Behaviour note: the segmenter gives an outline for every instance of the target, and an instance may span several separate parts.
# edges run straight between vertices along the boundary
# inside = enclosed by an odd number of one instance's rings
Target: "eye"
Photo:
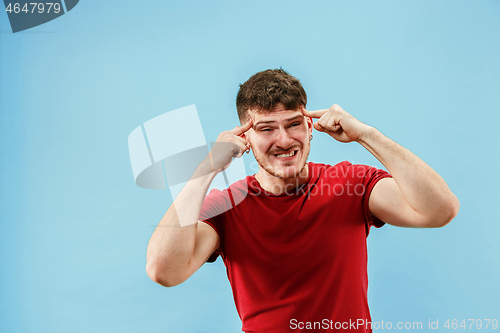
[[[291,124],[290,127],[293,127],[301,125],[300,124],[300,122],[295,122]]]
[[[269,132],[273,130],[272,128],[264,128],[259,131],[263,132]]]

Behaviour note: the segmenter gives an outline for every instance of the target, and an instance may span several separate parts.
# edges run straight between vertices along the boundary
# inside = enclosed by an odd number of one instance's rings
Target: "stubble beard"
[[[305,160],[304,161],[300,167],[300,169],[295,171],[293,175],[286,175],[268,166],[266,166],[261,157],[255,153],[255,151],[252,147],[252,152],[259,166],[271,175],[277,178],[285,180],[290,179],[296,178],[302,171],[305,168],[306,164],[310,151],[310,144],[308,144],[306,149],[307,149],[305,156]],[[303,145],[299,150],[303,151]]]

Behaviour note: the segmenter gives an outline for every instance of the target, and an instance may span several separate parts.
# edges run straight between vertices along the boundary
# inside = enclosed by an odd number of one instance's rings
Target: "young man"
[[[186,280],[213,255],[221,255],[226,267],[237,309],[246,332],[278,332],[344,329],[354,332],[371,332],[370,317],[367,300],[367,262],[366,239],[371,226],[380,227],[386,223],[402,227],[432,228],[444,226],[454,218],[459,208],[459,202],[441,177],[422,160],[375,129],[357,120],[336,104],[326,110],[306,111],[307,94],[297,79],[280,69],[257,73],[241,86],[237,98],[237,109],[242,126],[220,134],[212,150],[168,210],[153,234],[148,247],[147,272],[151,279],[164,286],[174,286]],[[390,173],[367,166],[343,162],[333,166],[307,162],[313,130],[328,134],[338,142],[358,142],[377,158]],[[213,190],[205,197],[207,191],[216,174],[226,168],[234,157],[239,157],[251,148],[259,166],[258,173],[237,182],[224,191]]]

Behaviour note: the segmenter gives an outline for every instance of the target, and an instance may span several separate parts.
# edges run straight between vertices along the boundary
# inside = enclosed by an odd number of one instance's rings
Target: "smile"
[[[296,154],[298,150],[294,150],[289,153],[281,154],[275,154],[274,156],[279,159],[287,158],[292,157]]]

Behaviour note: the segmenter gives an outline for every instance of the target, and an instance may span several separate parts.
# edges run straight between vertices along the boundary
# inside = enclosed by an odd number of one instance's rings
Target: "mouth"
[[[284,160],[288,160],[293,158],[297,154],[298,150],[293,150],[287,153],[275,154],[274,155],[277,159]]]

